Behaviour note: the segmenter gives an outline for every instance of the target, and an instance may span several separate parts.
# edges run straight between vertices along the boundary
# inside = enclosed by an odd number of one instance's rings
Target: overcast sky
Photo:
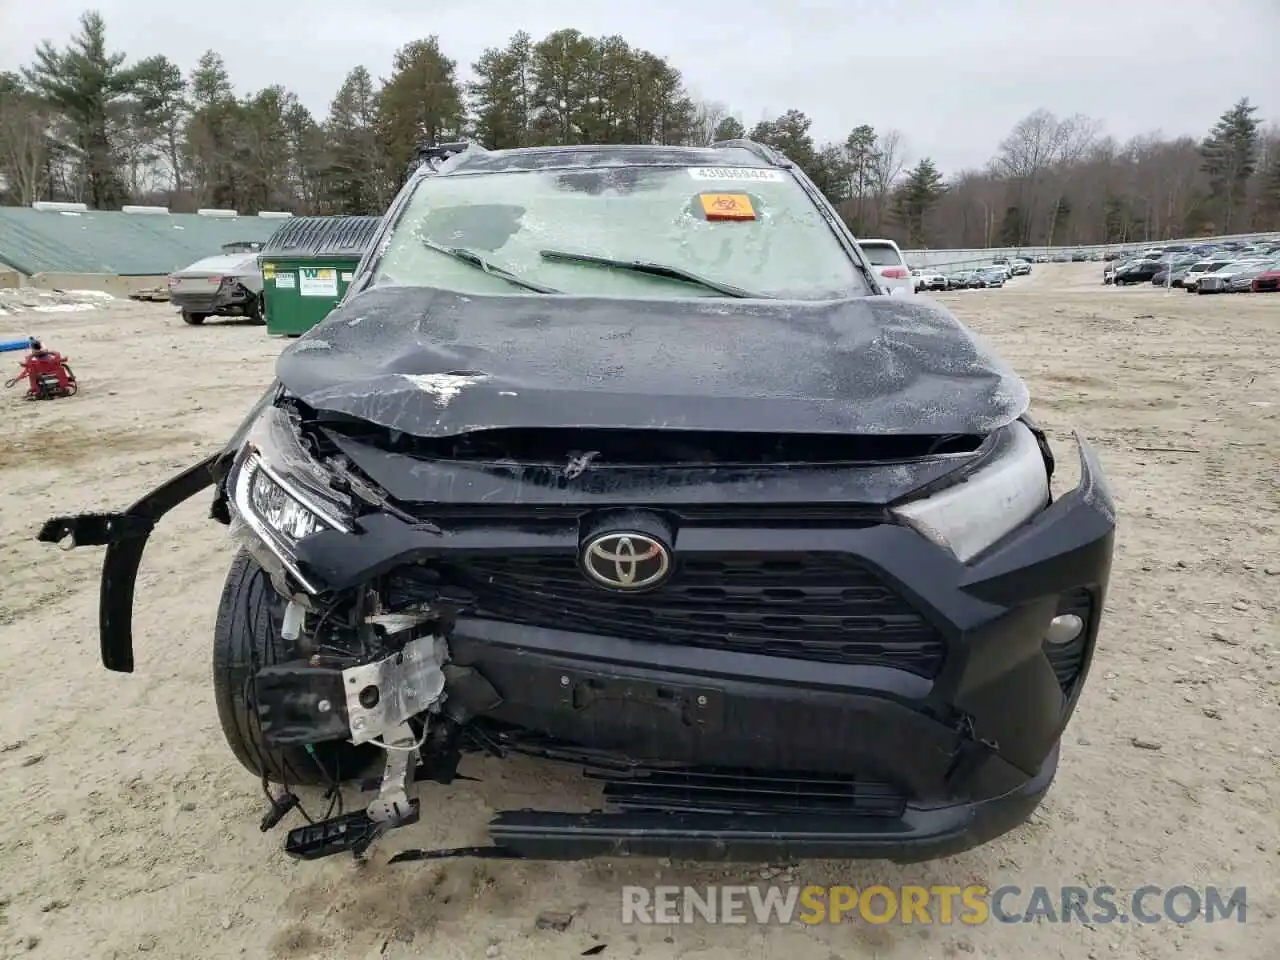
[[[1241,96],[1251,97],[1265,121],[1280,120],[1280,0],[1153,0],[756,0],[700,4],[673,0],[456,0],[219,0],[213,4],[181,0],[100,0],[112,45],[135,57],[163,52],[188,71],[206,47],[221,52],[241,93],[277,82],[294,90],[320,119],[347,70],[360,63],[377,77],[388,74],[394,49],[410,40],[435,33],[464,76],[485,46],[500,45],[519,28],[538,39],[557,28],[574,27],[590,35],[613,34],[670,59],[698,97],[726,102],[747,126],[794,106],[811,116],[815,140],[841,139],[857,123],[904,131],[910,161],[929,154],[947,172],[984,163],[1016,120],[1040,106],[1062,115],[1078,112],[1102,119],[1108,132],[1121,138],[1153,131],[1201,136],[1224,109]],[[0,69],[17,69],[41,38],[62,44],[74,29],[86,0],[0,0]]]

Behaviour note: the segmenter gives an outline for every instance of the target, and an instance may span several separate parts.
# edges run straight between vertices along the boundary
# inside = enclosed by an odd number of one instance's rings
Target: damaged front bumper
[[[531,626],[478,612],[458,617],[448,636],[448,665],[434,640],[427,644],[437,670],[410,675],[394,657],[308,679],[314,698],[331,704],[329,736],[359,742],[364,731],[397,731],[387,742],[414,747],[407,718],[435,702],[447,677],[450,716],[479,722],[490,753],[527,753],[576,764],[605,785],[606,806],[594,812],[505,811],[488,825],[493,846],[449,853],[559,859],[628,854],[716,860],[810,857],[878,857],[907,862],[950,855],[986,842],[1025,821],[1048,789],[1056,770],[1060,739],[1088,672],[1109,577],[1115,524],[1112,501],[1091,447],[1080,443],[1081,484],[977,559],[964,564],[908,527],[887,523],[786,529],[725,525],[691,527],[676,545],[682,557],[732,550],[802,555],[816,551],[852,557],[920,613],[944,649],[937,670],[804,660],[769,651],[749,652],[613,637],[600,630]],[[348,590],[421,561],[577,551],[577,529],[476,528],[442,537],[440,529],[382,510],[362,517],[355,530],[325,529],[299,541],[295,562],[316,592]],[[46,523],[39,539],[106,546],[100,598],[101,655],[108,669],[130,673],[134,665],[131,624],[134,582],[146,540],[158,519],[180,502],[225,478],[235,455],[231,448],[189,469],[120,515],[61,518]],[[413,766],[384,774],[382,789],[369,810],[292,832],[287,849],[304,858],[364,848],[389,825],[414,822],[419,807],[400,797]],[[277,714],[276,742],[305,742],[318,736],[314,714],[291,727]],[[399,696],[397,708],[371,716],[357,694],[368,685]],[[1079,616],[1083,628],[1063,646],[1047,638],[1056,616]],[[258,674],[265,690],[276,680],[282,699],[299,688],[290,668]],[[510,731],[539,731],[542,742],[513,737]],[[407,851],[396,859],[424,859],[438,852]]]
[[[593,779],[605,781],[605,809],[589,812],[512,811],[500,813],[488,826],[493,843],[521,857],[564,859],[630,854],[706,860],[757,860],[813,857],[882,858],[908,863],[948,856],[982,844],[1025,822],[1049,788],[1057,767],[1061,737],[1088,673],[1109,578],[1114,530],[1114,510],[1092,449],[1081,444],[1081,484],[976,562],[961,564],[909,529],[886,524],[848,530],[702,530],[678,544],[682,555],[731,541],[738,550],[838,549],[855,556],[895,591],[908,596],[946,644],[944,664],[933,676],[877,665],[810,662],[787,657],[641,641],[461,617],[450,640],[452,666],[482,675],[501,695],[502,703],[475,708],[511,729],[544,731],[556,747],[541,754],[582,765]],[[1047,637],[1056,618],[1079,616],[1083,629],[1066,643]],[[565,744],[589,742],[611,760],[600,764]],[[344,561],[353,570],[365,561],[351,550]]]
[[[57,544],[69,549],[84,546],[105,546],[99,596],[99,635],[102,662],[109,671],[132,673],[134,668],[132,622],[136,579],[147,542],[156,524],[175,507],[214,485],[217,478],[217,467],[224,454],[219,453],[207,457],[145,496],[122,513],[110,514],[99,513],[53,518],[45,522],[37,535],[39,541]]]

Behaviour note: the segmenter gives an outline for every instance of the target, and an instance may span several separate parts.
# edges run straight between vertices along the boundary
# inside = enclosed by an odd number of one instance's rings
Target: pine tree
[[[913,247],[923,246],[925,234],[924,223],[927,214],[945,192],[943,178],[931,158],[924,157],[908,174],[895,196],[895,214],[907,229],[908,243]]]
[[[139,78],[137,69],[125,67],[126,54],[107,50],[104,18],[94,10],[80,16],[80,31],[62,51],[46,41],[37,48],[34,66],[24,69],[24,77],[34,92],[59,110],[67,120],[79,155],[81,176],[90,204],[99,209],[112,209],[128,199],[117,156],[110,137],[110,123],[114,108],[132,94]]]
[[[743,125],[737,118],[731,116],[725,118],[716,126],[713,136],[713,142],[740,139],[746,137],[746,131]]]
[[[760,121],[749,134],[751,139],[771,146],[808,172],[813,170],[816,153],[814,142],[809,131],[813,121],[804,112],[796,109],[790,109],[774,120]]]
[[[161,54],[141,61],[137,66],[138,80],[136,88],[136,114],[141,131],[163,154],[168,164],[173,190],[180,193],[184,186],[184,167],[182,153],[182,133],[189,110],[187,99],[187,84],[178,65]]]
[[[1258,109],[1244,97],[1223,114],[1201,146],[1204,170],[1209,175],[1211,196],[1219,212],[1219,228],[1225,233],[1230,233],[1244,205],[1249,180],[1256,168],[1260,139],[1260,122],[1254,115]]]
[[[236,208],[241,192],[240,186],[242,178],[235,162],[242,108],[235,98],[225,63],[219,54],[210,49],[202,54],[188,81],[191,97],[192,111],[186,127],[185,144],[185,171],[197,204]]]
[[[1025,225],[1025,218],[1021,208],[1016,205],[1009,205],[1006,210],[1001,222],[999,233],[1001,245],[1008,247],[1018,247],[1022,245]]]
[[[532,71],[532,39],[526,32],[517,32],[504,48],[488,47],[471,67],[476,80],[468,84],[468,95],[473,117],[474,134],[483,145],[491,149],[503,149],[528,145],[531,115]]]
[[[457,137],[463,131],[465,110],[462,90],[456,75],[456,61],[443,54],[437,35],[405,44],[394,56],[392,76],[385,82],[378,102],[380,135],[386,146],[390,174],[397,183],[403,182],[419,146],[426,142],[441,142]]]
[[[328,160],[325,173],[329,202],[337,213],[349,215],[370,215],[379,212],[389,200],[390,187],[385,176],[387,165],[377,131],[378,95],[369,71],[364,66],[357,66],[349,72],[330,105],[329,117],[325,126]]]
[[[849,178],[848,193],[853,202],[852,218],[860,227],[865,221],[865,211],[868,194],[875,178],[875,167],[878,157],[877,143],[878,139],[875,129],[869,125],[863,124],[854,128],[847,137],[844,146],[848,161],[847,171]]]

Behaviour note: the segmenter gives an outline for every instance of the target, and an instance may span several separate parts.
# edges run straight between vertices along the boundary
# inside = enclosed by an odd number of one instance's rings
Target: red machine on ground
[[[32,338],[29,342],[27,354],[21,362],[19,375],[5,382],[6,388],[14,386],[25,377],[28,384],[25,400],[47,400],[73,396],[78,390],[76,378],[68,363],[68,359],[55,351],[46,350],[38,340]]]

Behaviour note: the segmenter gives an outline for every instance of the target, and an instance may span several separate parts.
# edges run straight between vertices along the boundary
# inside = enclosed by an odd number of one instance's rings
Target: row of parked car
[[[912,270],[915,291],[944,291],[1003,287],[1006,282],[1014,277],[1029,275],[1032,269],[1031,260],[1024,258],[995,258],[991,264],[959,271],[941,272],[926,268]]]
[[[1180,288],[1189,293],[1207,294],[1237,292],[1280,292],[1280,238],[1248,244],[1236,242],[1181,245],[1150,249],[1124,259],[1116,259],[1104,268],[1103,283],[1121,286],[1142,283]]]

